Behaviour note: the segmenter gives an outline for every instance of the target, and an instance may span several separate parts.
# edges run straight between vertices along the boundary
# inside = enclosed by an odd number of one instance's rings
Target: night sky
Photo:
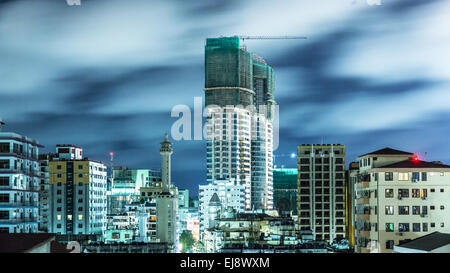
[[[72,144],[82,146],[88,158],[109,162],[109,151],[115,152],[115,164],[138,168],[160,168],[159,143],[177,119],[170,116],[171,107],[183,103],[192,109],[195,96],[204,96],[204,44],[207,37],[239,35],[294,35],[307,36],[308,40],[245,40],[248,50],[261,55],[274,68],[276,76],[275,98],[280,108],[280,147],[274,154],[289,154],[296,151],[296,145],[307,143],[339,143],[347,146],[347,162],[354,161],[357,156],[386,146],[420,154],[424,160],[439,160],[449,164],[450,102],[450,1],[382,0],[382,5],[369,5],[363,0],[316,1],[228,0],[181,0],[147,1],[81,0],[81,6],[68,6],[64,0],[0,1],[0,115],[7,124],[4,129],[34,138],[47,147],[42,152],[54,152],[56,144]],[[197,192],[198,184],[204,184],[206,179],[206,145],[204,141],[173,141],[173,181],[177,186]],[[279,157],[276,163],[295,168],[295,159]]]

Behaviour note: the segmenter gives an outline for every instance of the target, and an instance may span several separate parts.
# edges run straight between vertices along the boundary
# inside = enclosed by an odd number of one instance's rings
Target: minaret
[[[161,172],[162,178],[162,192],[169,192],[169,191],[171,184],[171,155],[173,152],[173,150],[171,146],[171,142],[169,142],[168,138],[168,134],[166,133],[164,137],[164,141],[161,144],[160,152],[162,161],[162,174]]]

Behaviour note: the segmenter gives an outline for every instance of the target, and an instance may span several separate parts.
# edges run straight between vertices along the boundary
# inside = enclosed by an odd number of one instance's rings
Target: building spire
[[[171,146],[171,142],[169,142],[167,133],[165,133],[164,140],[161,144],[161,145],[160,151],[162,163],[161,161],[162,169],[161,177],[162,179],[162,186],[163,192],[169,192],[170,187],[171,183],[171,155],[173,152],[173,150]]]

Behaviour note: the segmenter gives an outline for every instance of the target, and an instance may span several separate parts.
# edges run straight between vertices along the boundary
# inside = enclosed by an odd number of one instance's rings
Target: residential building
[[[34,139],[14,133],[2,132],[1,128],[4,124],[0,119],[0,232],[9,233],[37,233],[39,220],[39,185],[40,181],[43,177],[40,168],[38,158],[39,148],[43,147]]]
[[[241,184],[237,182],[233,179],[225,179],[223,180],[216,180],[212,183],[205,185],[199,185],[199,210],[200,230],[200,234],[201,238],[204,230],[210,226],[210,218],[209,214],[211,211],[210,203],[213,196],[216,194],[220,202],[220,209],[226,210],[230,207],[234,209],[238,212],[245,212],[245,207],[246,201],[245,192],[246,186]]]
[[[276,210],[277,209],[280,215],[287,214],[297,214],[297,180],[298,172],[297,168],[277,168],[273,170],[274,204]]]
[[[101,162],[82,157],[82,148],[77,146],[64,144],[61,145],[56,145],[56,157],[49,161],[49,180],[52,199],[50,211],[52,225],[49,226],[50,232],[60,234],[98,234],[104,236],[106,231],[107,201],[106,195],[107,189],[107,166]]]
[[[179,208],[188,208],[189,206],[189,190],[187,189],[179,189],[178,192],[178,204]]]
[[[205,230],[204,243],[206,252],[220,252],[224,249],[243,248],[260,248],[263,246],[279,246],[298,245],[299,239],[296,235],[294,221],[290,218],[267,214],[260,211],[249,213],[238,213],[231,207],[224,211],[220,211],[215,221],[215,225]]]
[[[123,166],[113,166],[113,181],[110,194],[108,197],[108,214],[122,213],[125,205],[137,201],[141,200],[141,189],[146,189],[154,187],[160,189],[161,179],[161,173],[159,170],[145,169],[133,169]]]
[[[362,253],[371,252],[377,252],[388,253],[392,252],[395,245],[401,245],[407,241],[433,232],[450,233],[450,214],[448,210],[450,206],[450,166],[437,162],[431,162],[423,161],[417,156],[412,153],[388,148],[384,148],[358,157],[359,171],[356,187],[356,211],[355,215],[357,251]]]
[[[212,183],[217,180],[233,179],[240,185],[245,185],[246,209],[273,209],[273,179],[272,175],[273,157],[273,106],[274,76],[273,69],[260,57],[247,51],[244,47],[240,47],[240,37],[222,37],[220,38],[208,38],[205,47],[205,105],[209,114],[206,125],[207,137],[207,182]]]
[[[338,144],[304,144],[298,147],[298,224],[301,231],[308,230],[312,230],[314,234],[315,240],[319,241],[323,240],[332,243],[334,239],[339,239],[344,238],[346,234],[345,228],[346,215],[345,217],[346,205],[345,172],[345,146]]]

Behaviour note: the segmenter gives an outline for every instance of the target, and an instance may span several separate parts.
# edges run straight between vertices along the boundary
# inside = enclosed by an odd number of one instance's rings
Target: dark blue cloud
[[[86,156],[109,163],[109,151],[115,151],[114,164],[138,168],[160,168],[159,143],[176,119],[170,117],[171,108],[178,104],[193,105],[194,96],[203,96],[203,49],[205,38],[229,34],[269,35],[300,34],[308,33],[308,39],[299,41],[245,41],[249,51],[256,51],[274,67],[277,79],[275,97],[280,106],[280,145],[275,154],[291,154],[302,143],[339,143],[347,145],[347,162],[352,161],[359,155],[387,146],[426,155],[431,160],[450,161],[446,140],[450,128],[447,124],[450,110],[443,101],[447,98],[448,79],[445,75],[445,62],[431,62],[436,54],[447,53],[441,49],[433,51],[416,40],[425,34],[433,45],[449,45],[444,35],[436,39],[434,13],[444,16],[446,6],[443,1],[382,1],[382,6],[369,6],[360,0],[358,4],[329,2],[283,1],[118,1],[114,0],[94,1],[82,0],[82,7],[69,7],[62,1],[0,1],[0,114],[8,124],[5,129],[35,138],[45,145],[44,152],[53,152],[55,144],[70,143],[83,146]],[[201,141],[173,141],[173,182],[182,188],[189,188],[195,195],[199,184],[206,183],[205,143]],[[277,157],[276,164],[296,167],[295,158]],[[372,59],[363,53],[367,50],[375,50],[378,59]],[[355,60],[371,71],[353,67]],[[335,5],[331,12],[326,10],[329,5]],[[393,68],[398,70],[380,77]],[[420,73],[409,71],[415,66]]]

